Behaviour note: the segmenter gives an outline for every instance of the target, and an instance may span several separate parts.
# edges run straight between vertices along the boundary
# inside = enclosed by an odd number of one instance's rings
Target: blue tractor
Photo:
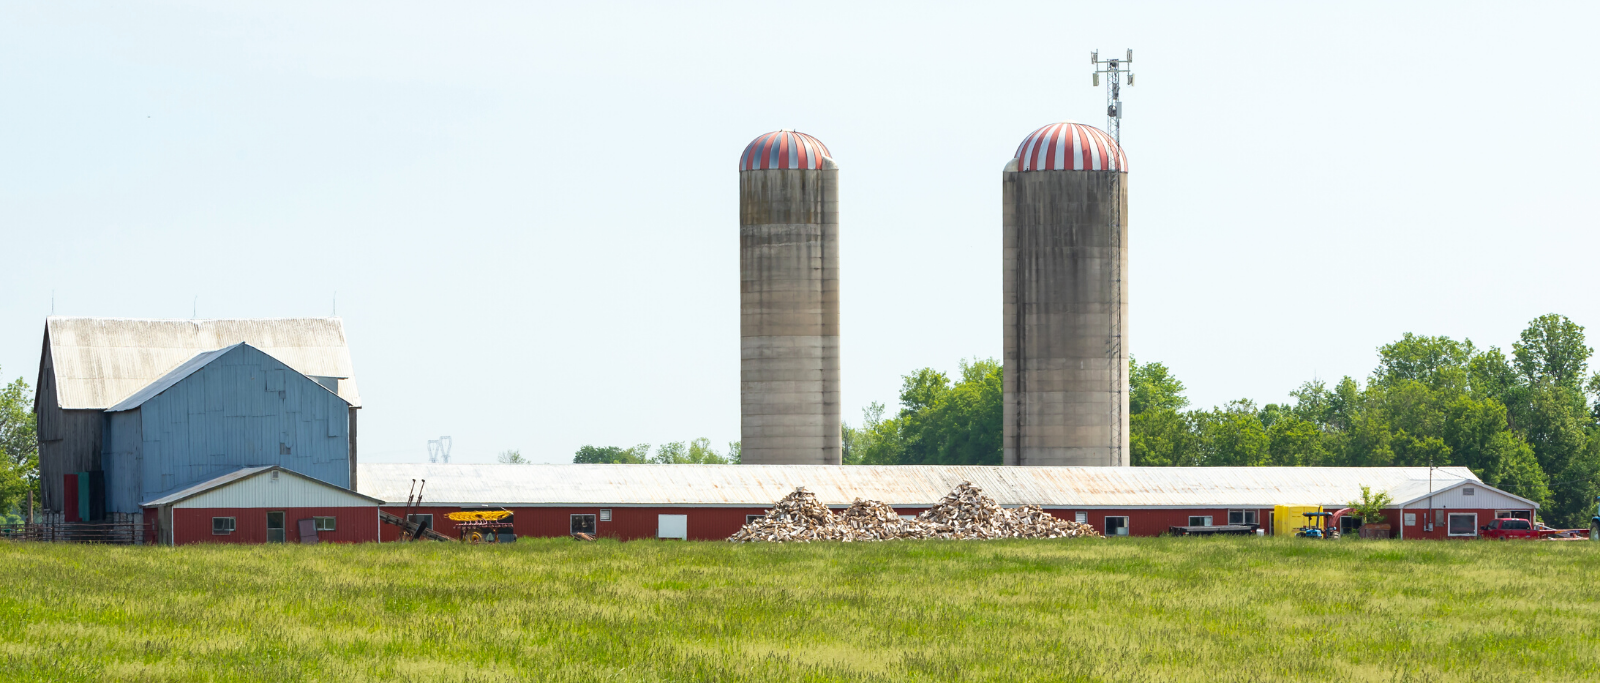
[[[1600,496],[1596,496],[1597,503],[1595,516],[1591,519],[1590,534],[1590,540],[1600,542]]]

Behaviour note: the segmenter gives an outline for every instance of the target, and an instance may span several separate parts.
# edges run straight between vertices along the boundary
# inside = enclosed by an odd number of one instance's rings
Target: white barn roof
[[[358,464],[358,488],[362,493],[393,503],[405,501],[414,480],[426,480],[424,505],[587,506],[707,506],[766,507],[802,485],[827,505],[844,506],[858,497],[911,507],[931,505],[962,482],[971,482],[1002,505],[1036,504],[1048,507],[1099,508],[1152,507],[1269,507],[1275,505],[1341,505],[1360,496],[1362,484],[1389,493],[1398,503],[1426,495],[1430,487],[1428,467],[1347,468],[1343,467],[1050,467],[756,465],[594,465]],[[1436,490],[1477,477],[1465,467],[1435,467],[1431,486]]]
[[[345,334],[340,318],[233,319],[229,320],[171,320],[47,317],[46,341],[54,370],[57,403],[64,409],[106,409],[171,372],[200,353],[246,342],[307,376],[340,378],[337,393],[355,408],[361,404]]]

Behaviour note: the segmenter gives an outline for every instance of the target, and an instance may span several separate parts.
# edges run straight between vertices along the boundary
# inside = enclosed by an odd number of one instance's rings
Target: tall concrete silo
[[[1127,344],[1129,335],[1127,268],[1127,161],[1122,149],[1104,132],[1088,125],[1065,122],[1040,127],[1024,140],[1003,173],[1004,286],[1003,455],[1005,465],[1129,466]]]
[[[825,146],[815,137],[785,129],[760,136],[748,145],[740,161],[741,412],[742,462],[752,464],[841,464],[838,251],[838,171]]]

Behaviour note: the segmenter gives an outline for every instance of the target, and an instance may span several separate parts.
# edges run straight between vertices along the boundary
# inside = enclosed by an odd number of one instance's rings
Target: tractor
[[[1591,518],[1590,533],[1590,540],[1600,542],[1600,496],[1596,496],[1596,502],[1597,502],[1595,515]]]

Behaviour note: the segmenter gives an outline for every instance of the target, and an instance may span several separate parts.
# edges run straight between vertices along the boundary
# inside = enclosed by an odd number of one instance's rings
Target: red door
[[[79,474],[64,474],[63,499],[62,511],[66,522],[78,522],[82,521],[79,514]]]

